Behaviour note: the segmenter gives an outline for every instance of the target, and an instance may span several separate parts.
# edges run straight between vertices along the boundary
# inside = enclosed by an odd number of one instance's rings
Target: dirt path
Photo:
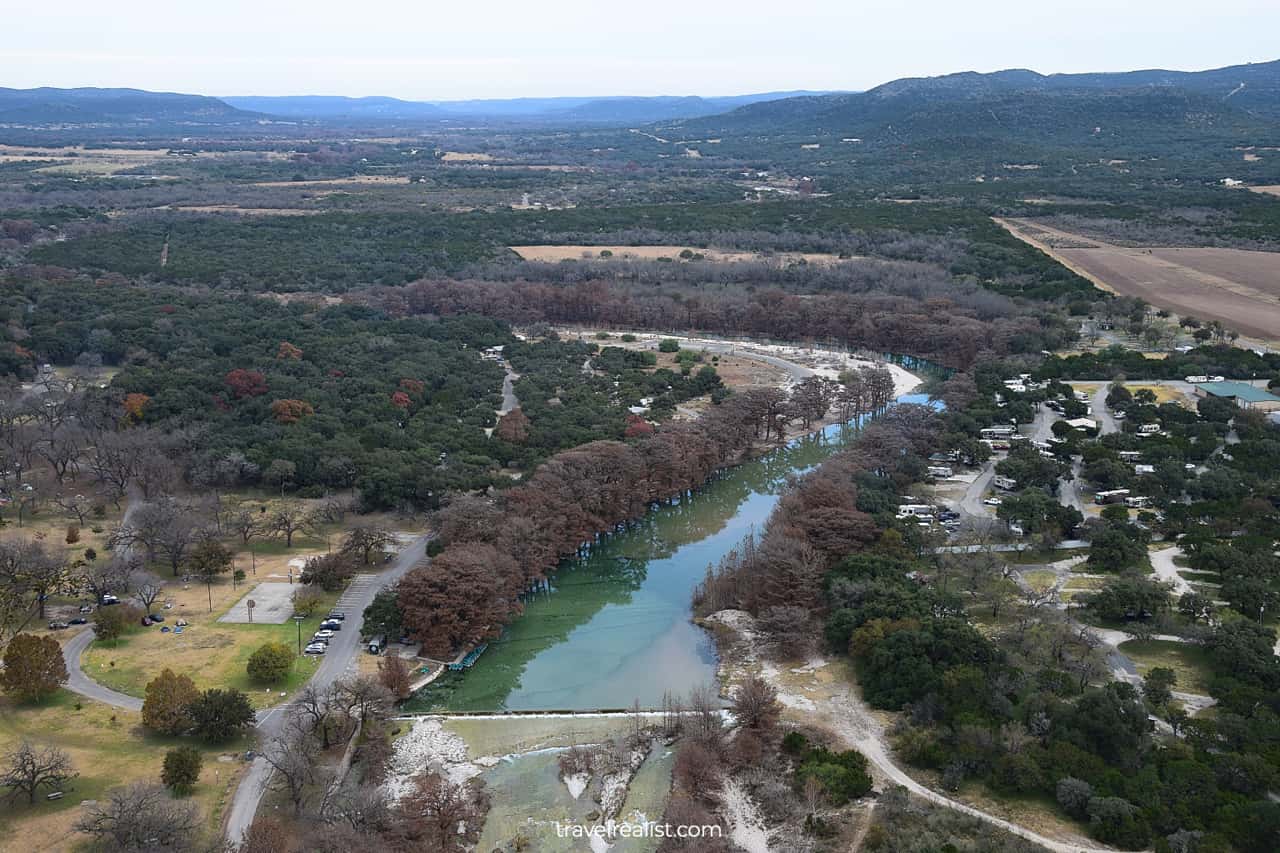
[[[1111,853],[1110,848],[1098,847],[1083,838],[1056,839],[950,798],[929,788],[912,778],[896,762],[881,723],[857,693],[856,688],[825,659],[816,658],[804,666],[792,669],[780,669],[767,663],[759,665],[761,675],[774,685],[785,708],[784,716],[827,729],[834,734],[845,748],[854,748],[868,758],[881,785],[886,782],[904,787],[910,792],[933,803],[987,822],[1057,853]],[[733,675],[742,675],[756,663],[752,616],[741,611],[720,611],[707,620],[729,627],[738,636],[734,654],[725,658],[722,683],[733,681]],[[730,656],[738,662],[729,664]]]

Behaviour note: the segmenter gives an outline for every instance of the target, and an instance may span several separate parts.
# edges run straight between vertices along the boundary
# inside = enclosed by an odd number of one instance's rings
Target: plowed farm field
[[[1111,244],[1027,220],[996,220],[1017,237],[1037,247],[1102,288],[1122,295],[1137,297],[1183,316],[1192,316],[1206,320],[1218,320],[1246,336],[1270,342],[1280,341],[1280,253],[1218,248],[1125,247]]]

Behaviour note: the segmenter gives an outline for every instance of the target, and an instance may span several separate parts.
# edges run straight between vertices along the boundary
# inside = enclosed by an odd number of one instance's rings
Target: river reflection
[[[635,700],[645,707],[660,707],[665,692],[680,695],[715,679],[717,659],[710,637],[691,622],[690,595],[707,571],[754,529],[762,528],[790,478],[808,470],[848,444],[858,431],[839,424],[724,472],[688,496],[658,506],[624,529],[602,537],[579,556],[562,562],[553,577],[550,589],[528,600],[526,610],[465,674],[445,676],[413,699],[408,710],[581,710],[629,707]],[[927,403],[923,395],[907,395],[900,402]]]

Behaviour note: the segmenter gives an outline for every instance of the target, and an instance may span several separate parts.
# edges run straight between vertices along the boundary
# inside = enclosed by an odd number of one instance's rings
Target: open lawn
[[[1176,690],[1207,695],[1211,670],[1207,653],[1204,649],[1190,644],[1158,640],[1130,640],[1119,645],[1119,650],[1133,660],[1142,675],[1154,667],[1167,667],[1177,674]]]
[[[190,738],[155,737],[140,726],[140,715],[92,702],[63,690],[42,704],[18,705],[0,699],[0,752],[8,752],[25,740],[41,745],[52,744],[68,752],[80,776],[65,787],[66,797],[50,802],[41,794],[36,804],[29,807],[24,800],[0,801],[0,850],[26,853],[72,850],[84,840],[72,827],[82,813],[81,801],[101,799],[109,789],[135,782],[158,782],[165,751],[183,743],[200,747],[205,756],[200,780],[191,798],[201,809],[209,839],[215,837],[225,808],[244,765],[237,759],[249,743],[238,741],[212,748]]]
[[[247,692],[256,708],[268,707],[281,701],[281,692],[291,692],[305,682],[317,667],[320,657],[298,657],[292,674],[276,686],[251,683],[244,668],[251,653],[268,641],[284,642],[296,650],[299,628],[292,620],[277,625],[220,623],[215,620],[252,587],[244,585],[233,591],[229,582],[214,585],[215,607],[212,613],[208,612],[205,586],[196,584],[175,593],[176,606],[170,610],[167,625],[172,626],[178,616],[189,621],[182,634],[162,633],[159,626],[140,628],[113,644],[95,641],[81,658],[85,673],[103,685],[132,696],[144,697],[146,684],[166,666],[191,677],[199,688],[234,687]],[[313,633],[339,594],[328,594],[316,614],[302,623],[300,631],[303,642]]]

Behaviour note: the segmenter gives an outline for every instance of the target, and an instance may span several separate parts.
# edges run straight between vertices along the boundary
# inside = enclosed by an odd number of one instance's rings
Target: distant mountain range
[[[444,122],[498,122],[555,125],[674,125],[683,135],[873,136],[883,142],[964,137],[1069,141],[1126,129],[1232,132],[1274,128],[1280,117],[1280,61],[1197,72],[1149,71],[1044,75],[1026,69],[902,79],[859,93],[772,92],[728,97],[574,97],[420,102],[386,97],[290,96],[213,97],[126,89],[0,89],[0,127],[113,126],[144,133],[150,128],[215,127],[280,124],[373,128],[382,125],[429,125]]]
[[[985,74],[969,72],[930,78],[904,78],[864,92],[788,99],[745,106],[723,115],[701,117],[680,123],[684,132],[754,134],[799,133],[819,135],[842,134],[855,137],[874,134],[910,137],[980,133],[1031,139],[1044,136],[1089,135],[1099,128],[1134,125],[1220,127],[1269,125],[1280,118],[1280,61],[1197,72],[1147,71],[1108,73],[1043,75],[1027,70],[1011,70]]]
[[[185,94],[152,92],[143,90],[88,88],[63,89],[47,88],[25,89],[0,88],[0,125],[28,125],[32,126],[67,125],[157,125],[191,124],[221,125],[254,122],[267,117],[234,107],[215,97]]]
[[[235,96],[221,98],[226,104],[243,110],[302,121],[369,120],[418,122],[458,119],[492,119],[584,123],[645,123],[698,117],[722,113],[750,104],[824,93],[789,91],[722,97],[674,96],[631,97],[577,97],[490,99],[451,101],[409,101],[387,97],[295,96]]]

